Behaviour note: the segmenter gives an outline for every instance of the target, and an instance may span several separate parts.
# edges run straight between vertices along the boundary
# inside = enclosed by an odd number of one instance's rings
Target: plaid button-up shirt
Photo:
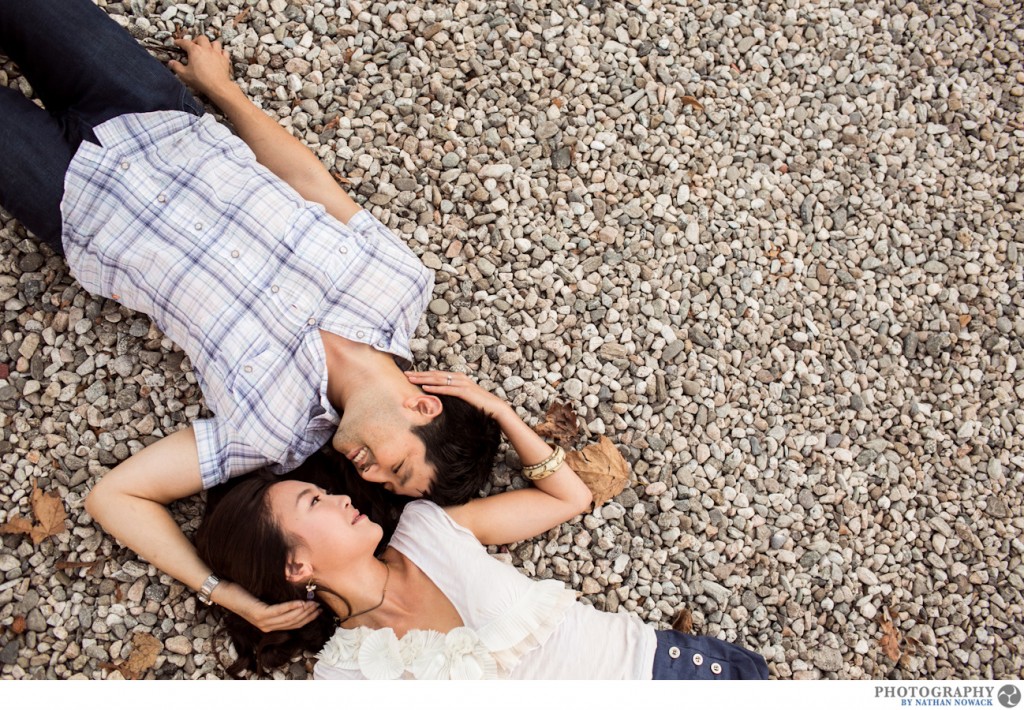
[[[409,341],[432,293],[433,275],[402,242],[364,209],[345,225],[328,215],[322,205],[308,202],[258,162],[246,144],[209,116],[199,118],[180,111],[122,115],[94,129],[100,145],[83,141],[68,169],[62,206],[64,246],[71,271],[85,288],[146,314],[189,355],[213,417],[194,422],[203,484],[206,488],[266,464],[283,473],[292,469],[330,439],[340,418],[327,399],[327,370],[320,329],[409,360]]]

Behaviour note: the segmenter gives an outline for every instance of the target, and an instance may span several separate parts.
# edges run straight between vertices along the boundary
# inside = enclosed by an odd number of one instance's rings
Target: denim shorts
[[[657,645],[653,667],[653,680],[764,680],[768,678],[768,669],[764,658],[758,654],[731,643],[704,636],[693,636],[673,630],[656,631]]]

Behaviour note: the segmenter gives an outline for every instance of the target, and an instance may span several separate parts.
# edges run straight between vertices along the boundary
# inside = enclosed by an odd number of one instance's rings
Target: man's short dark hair
[[[500,439],[500,427],[494,419],[479,409],[456,397],[438,394],[443,410],[429,423],[411,429],[423,441],[425,448],[425,461],[435,469],[434,481],[425,497],[442,506],[462,504],[477,496],[490,476]]]

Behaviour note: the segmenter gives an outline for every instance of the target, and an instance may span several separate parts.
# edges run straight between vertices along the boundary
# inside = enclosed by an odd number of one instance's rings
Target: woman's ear
[[[312,578],[313,572],[311,565],[300,555],[293,553],[289,555],[285,568],[285,577],[288,582],[294,584],[300,584]]]

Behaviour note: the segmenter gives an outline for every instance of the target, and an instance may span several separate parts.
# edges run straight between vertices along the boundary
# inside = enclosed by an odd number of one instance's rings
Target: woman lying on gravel
[[[259,476],[241,482],[209,514],[197,536],[197,549],[216,574],[237,582],[271,603],[316,597],[329,611],[299,631],[264,634],[236,617],[227,624],[240,656],[232,671],[246,668],[263,672],[290,659],[294,651],[320,649],[313,676],[323,679],[469,679],[492,678],[553,679],[765,679],[768,670],[761,656],[723,641],[654,629],[627,614],[601,612],[576,600],[576,594],[556,580],[534,581],[488,555],[483,545],[509,543],[533,537],[579,514],[591,504],[590,490],[564,462],[563,451],[549,447],[502,401],[459,373],[408,373],[409,379],[429,392],[457,396],[493,416],[525,465],[523,473],[535,486],[447,508],[422,500],[408,503],[381,555],[382,528],[353,506],[348,495],[331,495],[312,483]]]

